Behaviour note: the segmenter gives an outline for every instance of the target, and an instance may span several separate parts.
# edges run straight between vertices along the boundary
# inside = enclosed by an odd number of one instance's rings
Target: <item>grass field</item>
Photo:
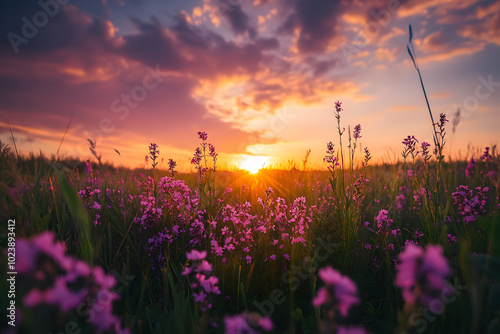
[[[368,148],[362,157],[355,156],[360,127],[351,134],[341,131],[341,104],[336,105],[340,144],[327,144],[324,171],[293,168],[289,170],[217,171],[215,147],[207,144],[207,134],[199,132],[200,146],[191,160],[198,173],[189,174],[175,173],[175,164],[170,162],[170,171],[157,169],[158,147],[153,143],[149,148],[151,169],[131,170],[89,161],[20,156],[10,147],[2,143],[0,198],[2,229],[2,267],[15,263],[15,291],[9,281],[10,275],[2,273],[2,291],[15,292],[16,312],[9,312],[10,302],[6,293],[1,294],[3,319],[16,319],[16,328],[4,323],[2,332],[14,329],[21,333],[85,333],[102,332],[173,333],[498,333],[500,329],[500,254],[498,153],[488,147],[481,156],[469,156],[465,162],[444,158],[446,115],[435,124],[436,144],[420,143],[411,135],[402,141],[402,162],[391,165],[371,165]]]

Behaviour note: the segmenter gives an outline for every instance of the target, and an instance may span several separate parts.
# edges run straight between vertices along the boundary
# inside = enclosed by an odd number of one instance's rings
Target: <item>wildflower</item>
[[[358,139],[361,138],[360,131],[361,133],[361,125],[359,124],[357,124],[354,129],[353,136],[354,139]]]
[[[483,155],[479,158],[482,160],[483,160],[487,161],[492,159],[493,158],[491,154],[489,153],[490,147],[486,147],[484,152]]]
[[[212,157],[213,161],[213,171],[216,172],[216,164],[218,153],[215,152],[215,147],[211,144],[210,143],[208,144],[209,150],[209,156]]]
[[[367,147],[365,147],[364,150],[364,156],[363,167],[366,167],[368,164],[369,160],[371,160],[371,158],[372,158],[370,153]]]
[[[266,317],[262,317],[255,313],[250,313],[244,312],[238,315],[230,316],[225,316],[224,321],[226,334],[238,334],[242,333],[251,334],[258,334],[264,332],[269,332],[274,328],[272,321]]]
[[[375,218],[375,219],[377,223],[377,229],[378,227],[377,233],[383,233],[387,235],[391,224],[392,224],[393,220],[389,218],[388,217],[389,212],[388,211],[383,209],[379,211],[379,213]]]
[[[492,171],[488,171],[488,174],[487,172],[486,177],[490,179],[493,183],[496,183],[497,181],[498,176],[498,172],[494,170],[490,170]]]
[[[424,163],[427,164],[431,157],[429,151],[430,144],[424,141],[424,142],[421,143],[422,154]]]
[[[361,326],[346,327],[340,326],[337,332],[337,334],[370,334]]]
[[[186,257],[191,261],[190,266],[185,268],[181,274],[189,277],[192,282],[191,287],[193,290],[192,296],[197,303],[201,304],[202,310],[205,311],[212,308],[211,299],[213,295],[218,295],[221,293],[217,285],[218,283],[218,278],[211,275],[212,269],[212,265],[205,260],[207,253],[206,251],[199,252],[193,249],[191,252],[186,253]]]
[[[439,297],[443,291],[450,288],[445,283],[445,278],[452,273],[447,261],[442,255],[443,249],[441,245],[428,245],[425,251],[420,247],[413,245],[408,245],[402,253],[398,256],[400,263],[397,267],[396,285],[401,288],[404,299],[409,304],[419,303],[428,307],[432,300]]]
[[[191,164],[199,165],[202,159],[202,153],[200,148],[198,146],[195,150],[195,152],[193,158],[191,160]]]
[[[174,177],[176,172],[175,169],[177,165],[177,164],[173,159],[169,159],[168,163],[169,169],[171,176],[172,177]]]
[[[155,143],[151,143],[149,147],[150,155],[150,157],[152,161],[152,167],[155,168],[158,164],[156,161],[160,152],[158,149],[158,145]]]
[[[416,149],[416,144],[420,142],[413,136],[408,136],[408,137],[404,139],[402,143],[406,146],[405,147],[402,153],[403,158],[404,162],[406,162],[406,158],[411,154],[413,161],[415,158],[419,153]]]
[[[335,105],[336,113],[339,114],[341,114],[339,113],[343,110],[342,106],[342,102],[338,101],[334,103],[336,104]]]
[[[466,186],[460,185],[452,195],[454,199],[454,204],[457,208],[458,211],[463,218],[463,221],[467,224],[477,220],[478,216],[487,213],[485,209],[487,198],[486,194],[490,188],[486,187],[485,186],[482,190],[480,186],[476,188],[476,194]]]
[[[472,177],[475,171],[476,163],[474,158],[471,158],[466,168],[465,173],[466,177]]]
[[[91,175],[92,173],[92,168],[90,162],[90,160],[87,160],[85,164],[85,174]]]
[[[403,208],[403,207],[406,203],[406,199],[404,195],[402,194],[400,194],[396,196],[396,208],[399,213],[400,213]]]
[[[118,299],[119,295],[112,291],[117,282],[112,275],[106,275],[101,267],[91,267],[84,262],[65,255],[65,247],[63,242],[54,241],[54,234],[50,232],[45,232],[30,239],[18,239],[16,246],[16,254],[18,254],[16,265],[19,280],[23,283],[19,285],[16,294],[23,295],[23,303],[26,308],[22,312],[29,312],[30,308],[43,304],[54,305],[59,312],[53,315],[45,313],[45,315],[59,319],[78,310],[81,305],[85,304],[85,308],[95,315],[87,320],[95,327],[92,331],[100,333],[110,331],[128,333],[127,329],[121,329],[121,320],[113,314],[113,301]],[[44,277],[43,282],[38,280],[29,285],[29,291],[24,291],[28,286],[23,282],[26,278],[31,282],[34,277]]]
[[[200,131],[196,134],[198,134],[199,138],[200,139],[204,141],[206,141],[208,137],[207,133],[206,132],[202,132]]]
[[[325,305],[338,309],[343,316],[346,317],[351,306],[359,303],[359,299],[357,295],[357,286],[346,276],[341,275],[339,272],[330,267],[327,267],[319,270],[319,275],[326,285],[319,289],[317,295],[313,300],[313,306],[318,307]]]
[[[446,122],[450,122],[446,119],[446,114],[442,113],[440,114],[440,118],[438,122],[434,124],[438,126],[438,128],[443,129]]]
[[[187,258],[190,260],[195,261],[202,260],[206,258],[207,252],[205,251],[199,252],[196,250],[192,250],[192,251],[186,254]]]
[[[331,173],[333,173],[335,169],[336,166],[339,166],[338,159],[338,157],[334,157],[335,152],[334,148],[334,144],[332,142],[328,142],[327,145],[326,155],[323,160],[325,162],[329,163],[328,169],[329,169]]]
[[[204,156],[200,147],[195,148],[195,152],[193,157],[191,160],[191,164],[194,164],[196,169],[197,169],[200,176],[200,178],[207,169],[206,168],[202,166],[201,162],[203,157]]]

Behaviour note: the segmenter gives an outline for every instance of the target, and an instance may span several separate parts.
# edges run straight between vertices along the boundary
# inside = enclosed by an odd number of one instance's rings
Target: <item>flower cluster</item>
[[[375,218],[375,219],[377,223],[377,234],[381,233],[387,235],[389,234],[389,230],[391,225],[393,221],[392,219],[388,218],[388,211],[383,209],[379,211],[379,213]]]
[[[493,159],[493,156],[489,153],[490,149],[490,147],[486,147],[484,152],[482,156],[480,158],[481,160],[488,161]]]
[[[159,164],[156,161],[158,158],[159,153],[158,146],[156,143],[151,143],[149,147],[149,151],[150,157],[152,161],[152,165],[153,169]]]
[[[87,211],[92,221],[94,226],[98,226],[102,224],[100,220],[101,218],[100,212],[102,208],[101,203],[100,205],[101,190],[97,189],[92,189],[91,187],[87,187],[84,189],[77,192],[82,199],[83,204]]]
[[[212,295],[220,295],[220,291],[217,285],[218,283],[218,278],[211,275],[212,271],[212,265],[205,260],[207,253],[206,251],[199,252],[194,250],[186,254],[188,260],[190,260],[190,265],[183,270],[182,275],[190,277],[191,287],[193,291],[192,295],[196,303],[199,303],[204,311],[211,309],[212,305],[211,300]]]
[[[202,141],[206,141],[208,138],[208,134],[205,132],[200,131],[196,134],[198,134],[200,140],[201,139]]]
[[[441,112],[439,121],[435,123],[436,127],[437,125],[439,129],[442,133],[444,131],[445,123],[449,122],[448,118],[447,120],[446,118],[446,114],[442,113]]]
[[[423,160],[426,165],[431,158],[431,156],[429,150],[430,144],[424,141],[424,142],[421,143],[422,155]]]
[[[338,101],[336,102],[335,103],[335,114],[337,119],[340,119],[340,113],[343,109],[342,106],[342,102]]]
[[[413,136],[408,136],[408,137],[404,139],[402,143],[406,146],[402,152],[403,159],[405,163],[407,158],[411,154],[413,161],[415,158],[419,153],[420,152],[416,150],[416,144],[420,142]]]
[[[466,177],[471,178],[474,174],[476,166],[476,163],[474,158],[471,158],[466,168],[465,173]]]
[[[440,297],[443,292],[449,292],[450,287],[446,284],[445,278],[449,276],[452,272],[445,257],[442,255],[443,249],[441,245],[428,245],[425,250],[418,246],[409,243],[398,257],[400,262],[397,266],[396,285],[402,289],[402,293],[406,303],[413,305],[417,303],[424,306],[429,307],[432,301]]]
[[[274,326],[271,320],[267,317],[262,317],[255,313],[250,313],[244,312],[238,315],[230,316],[225,316],[224,321],[226,334],[238,334],[242,333],[251,334],[258,334],[267,332],[271,332]]]
[[[65,247],[64,243],[54,241],[54,235],[50,232],[45,232],[30,239],[18,239],[16,246],[16,252],[18,256],[16,266],[21,281],[32,280],[29,284],[23,285],[32,287],[24,296],[23,302],[26,307],[31,308],[45,304],[56,306],[60,313],[54,316],[60,318],[62,314],[67,315],[85,310],[86,314],[94,314],[88,319],[95,328],[95,332],[113,331],[119,333],[128,333],[127,329],[122,328],[120,319],[113,314],[113,302],[119,298],[118,294],[112,291],[117,282],[113,276],[105,274],[101,267],[91,267],[84,262],[65,255]]]
[[[339,311],[342,316],[347,317],[349,309],[354,305],[359,304],[360,301],[357,294],[357,286],[346,276],[341,275],[339,272],[330,267],[319,269],[319,275],[325,284],[325,286],[319,289],[317,295],[313,300],[313,304],[315,307],[319,307],[323,305],[328,308],[332,308]]]
[[[326,154],[323,160],[324,162],[329,163],[328,169],[329,169],[331,173],[333,173],[335,169],[336,166],[339,166],[338,160],[338,156],[333,156],[335,155],[334,144],[331,142],[327,142],[327,147]]]
[[[169,159],[168,164],[171,177],[174,177],[176,172],[175,169],[177,167],[177,163],[172,159]]]
[[[353,137],[354,139],[358,139],[362,137],[360,134],[361,132],[361,125],[359,124],[357,124],[354,129],[353,133]]]
[[[199,147],[196,148],[194,154],[193,158],[191,160],[191,164],[195,165],[195,167],[199,174],[201,179],[204,173],[208,171],[207,162],[207,156],[212,157],[212,170],[216,173],[216,165],[218,153],[216,153],[214,145],[206,142],[208,138],[208,133],[199,131],[198,136],[202,141]],[[209,152],[206,152],[207,148]]]
[[[486,194],[490,188],[486,187],[483,188],[479,187],[475,188],[476,192],[474,195],[474,191],[469,189],[468,186],[460,185],[452,195],[454,199],[454,205],[456,206],[459,213],[462,217],[464,222],[468,224],[476,220],[479,215],[486,213],[485,208],[487,200]]]

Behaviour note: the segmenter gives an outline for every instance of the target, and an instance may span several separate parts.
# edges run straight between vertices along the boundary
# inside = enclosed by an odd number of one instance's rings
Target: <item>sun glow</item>
[[[242,161],[239,165],[240,169],[244,169],[253,174],[257,173],[260,169],[262,169],[269,159],[265,156],[249,156],[249,157]]]

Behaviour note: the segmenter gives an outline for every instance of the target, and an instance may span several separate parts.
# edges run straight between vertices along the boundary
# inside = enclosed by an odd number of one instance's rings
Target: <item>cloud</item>
[[[463,26],[459,31],[459,32],[463,37],[470,38],[479,42],[500,45],[500,11],[499,13],[500,6],[498,2],[486,8],[478,8],[477,14],[479,21],[474,23]]]
[[[453,95],[449,92],[437,92],[433,94],[432,93],[431,98],[438,99],[442,99],[447,98],[452,96]]]
[[[340,12],[340,2],[328,0],[294,0],[291,10],[287,7],[289,14],[279,28],[278,31],[285,34],[298,34],[297,44],[296,46],[299,51],[306,54],[317,52],[323,52],[331,48],[336,48],[340,46],[334,45],[339,36],[339,25],[338,19]],[[289,2],[284,3],[289,4]]]
[[[257,34],[255,28],[250,25],[250,19],[246,13],[243,10],[241,5],[237,4],[233,1],[225,0],[218,0],[228,5],[229,9],[227,10],[222,10],[222,14],[228,21],[231,27],[233,32],[238,35],[247,33],[251,39],[255,38]]]

